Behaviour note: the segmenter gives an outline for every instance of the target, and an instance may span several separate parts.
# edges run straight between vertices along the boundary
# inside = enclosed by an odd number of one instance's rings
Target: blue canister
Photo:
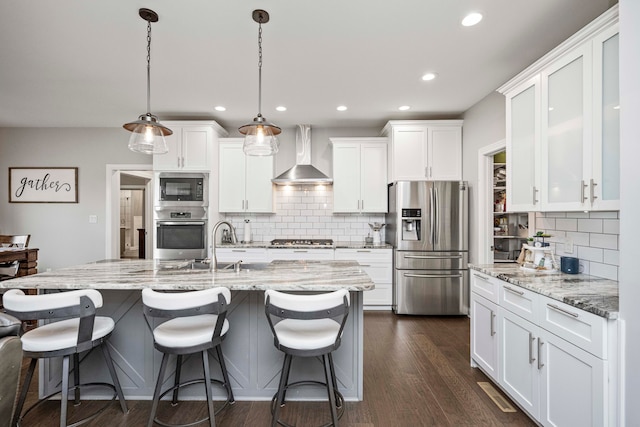
[[[561,257],[561,272],[569,274],[579,274],[579,259],[574,257]]]

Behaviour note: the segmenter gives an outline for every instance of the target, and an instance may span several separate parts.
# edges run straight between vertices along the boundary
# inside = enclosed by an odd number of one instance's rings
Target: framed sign
[[[13,168],[9,167],[9,203],[78,203],[78,167],[53,167],[47,168],[31,167]]]

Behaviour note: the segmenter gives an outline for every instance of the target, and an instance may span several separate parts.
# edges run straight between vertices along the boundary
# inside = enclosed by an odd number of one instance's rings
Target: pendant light
[[[147,22],[147,113],[143,115],[139,116],[138,120],[124,124],[123,127],[132,133],[130,137],[128,145],[130,150],[146,154],[164,154],[168,152],[168,148],[164,137],[174,133],[168,128],[159,123],[158,118],[150,112],[150,60],[151,38],[151,22],[158,22],[158,14],[150,9],[142,8],[139,11],[139,16]]]
[[[268,122],[261,114],[261,81],[262,59],[262,24],[269,22],[269,15],[266,11],[258,9],[253,11],[252,16],[253,20],[259,24],[258,39],[258,50],[259,54],[258,65],[258,113],[252,122],[240,127],[239,132],[245,136],[243,150],[246,155],[259,156],[270,156],[278,153],[279,142],[275,135],[281,134],[281,129],[272,123]]]

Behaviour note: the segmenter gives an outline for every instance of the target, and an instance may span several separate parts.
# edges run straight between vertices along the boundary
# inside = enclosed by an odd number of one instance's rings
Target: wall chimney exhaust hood
[[[316,168],[311,165],[311,125],[297,125],[296,130],[296,165],[286,171],[271,181],[277,185],[327,184],[332,184],[332,179],[328,177]]]

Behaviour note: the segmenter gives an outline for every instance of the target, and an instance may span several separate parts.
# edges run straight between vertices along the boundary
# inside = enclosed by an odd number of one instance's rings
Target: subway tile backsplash
[[[369,223],[379,222],[384,224],[385,214],[333,214],[333,194],[331,186],[308,186],[274,186],[274,214],[254,214],[229,213],[224,215],[225,219],[233,224],[237,231],[239,240],[243,240],[244,219],[251,220],[252,241],[264,242],[276,239],[298,238],[296,239],[313,238],[319,239],[326,238],[332,239],[336,242],[351,243],[362,243],[371,231]],[[382,237],[384,242],[384,227]]]
[[[536,213],[536,231],[543,231],[553,236],[548,239],[557,256],[570,256],[579,257],[583,273],[618,281],[619,247],[619,211],[606,211],[604,212],[568,212]]]

